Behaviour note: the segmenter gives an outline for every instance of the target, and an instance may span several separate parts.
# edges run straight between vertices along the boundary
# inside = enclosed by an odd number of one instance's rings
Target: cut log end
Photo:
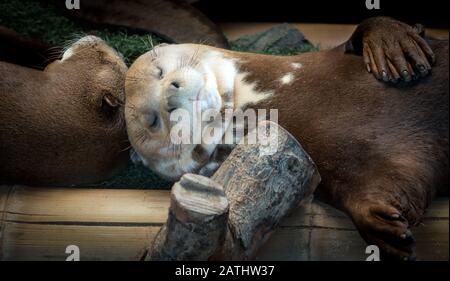
[[[186,174],[173,186],[171,196],[171,202],[168,220],[155,239],[153,245],[148,254],[147,260],[207,260],[223,242],[225,237],[229,204],[221,186],[210,179],[198,175]]]
[[[191,174],[187,174],[182,177],[180,181],[173,186],[171,197],[171,211],[177,218],[179,220],[187,223],[196,221],[201,222],[209,219],[209,217],[219,216],[227,212],[229,204],[224,192],[221,186],[212,180],[201,176]]]

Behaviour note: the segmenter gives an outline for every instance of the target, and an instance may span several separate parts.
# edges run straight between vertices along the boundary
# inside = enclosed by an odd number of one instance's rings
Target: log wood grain
[[[263,137],[255,144],[249,144],[249,136],[245,137],[242,144],[237,145],[215,174],[211,178],[223,186],[226,195],[230,204],[228,223],[228,231],[223,249],[217,255],[214,259],[227,260],[245,260],[254,259],[258,250],[268,239],[282,218],[311,197],[320,181],[320,176],[316,166],[311,158],[303,149],[298,141],[282,127],[272,122],[264,121],[259,123],[253,134]]]

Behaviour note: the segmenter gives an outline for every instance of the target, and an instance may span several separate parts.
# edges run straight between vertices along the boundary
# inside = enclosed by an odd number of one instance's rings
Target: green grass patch
[[[281,50],[279,51],[275,51],[268,49],[258,53],[265,54],[281,56],[289,56],[296,55],[309,52],[315,52],[320,50],[319,46],[310,45],[306,45],[298,48],[286,49]],[[249,51],[245,47],[241,46],[237,43],[233,42],[230,42],[230,46],[232,50],[237,51],[243,52],[247,52]]]
[[[96,30],[88,29],[81,26],[74,21],[62,15],[58,9],[53,5],[31,0],[1,0],[0,5],[0,24],[21,34],[34,38],[38,38],[43,42],[52,45],[60,46],[64,47],[68,44],[72,43],[75,38],[79,38],[84,35],[91,34],[95,35],[103,39],[111,46],[124,55],[127,65],[131,63],[139,56],[151,49],[152,44],[156,45],[164,41],[153,34],[139,34],[133,33],[124,28],[104,28]]]

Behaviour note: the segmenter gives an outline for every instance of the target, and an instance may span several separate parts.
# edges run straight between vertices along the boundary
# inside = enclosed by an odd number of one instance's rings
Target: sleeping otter
[[[0,183],[17,183],[37,185],[67,185],[99,181],[109,177],[127,163],[127,154],[124,150],[128,145],[122,106],[125,75],[127,68],[120,55],[99,38],[88,35],[72,45],[64,54],[61,60],[54,61],[43,71],[35,70],[3,62],[0,63],[0,134]]]
[[[200,45],[164,45],[142,56],[134,63],[127,74],[125,115],[129,137],[139,159],[160,174],[175,179],[188,172],[198,172],[211,161],[218,145],[194,144],[176,145],[172,143],[170,133],[173,126],[169,116],[179,109],[191,110],[193,101],[198,101],[199,110],[232,108],[237,109],[278,109],[279,123],[297,138],[316,163],[323,180],[317,192],[318,196],[347,212],[366,241],[377,245],[386,253],[404,259],[414,259],[414,242],[410,229],[420,221],[437,188],[448,184],[448,102],[448,41],[431,41],[431,47],[437,59],[433,75],[425,77],[435,56],[422,41],[415,41],[419,34],[390,19],[381,19],[381,26],[397,37],[396,42],[383,30],[381,42],[392,39],[392,45],[410,43],[414,48],[404,48],[408,60],[389,51],[384,53],[377,40],[367,43],[363,37],[374,38],[373,33],[355,33],[346,49],[364,51],[368,68],[382,80],[391,81],[403,78],[403,82],[398,85],[380,83],[363,69],[361,57],[344,51],[343,45],[335,50],[284,57],[234,52]],[[426,78],[420,83],[409,83],[413,78],[406,73],[412,73]],[[429,62],[421,64],[410,59],[424,56],[425,51]],[[369,23],[362,30],[370,30]],[[365,44],[372,44],[369,50]]]

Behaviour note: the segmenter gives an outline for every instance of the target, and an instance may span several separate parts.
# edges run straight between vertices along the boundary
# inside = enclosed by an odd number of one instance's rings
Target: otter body
[[[379,46],[374,47],[381,61],[381,69],[357,55],[348,53],[341,47],[328,51],[285,57],[234,52],[195,44],[164,45],[142,56],[131,66],[126,78],[126,107],[125,114],[129,138],[139,160],[155,171],[169,178],[176,179],[186,172],[200,173],[212,163],[221,145],[188,143],[181,145],[174,143],[171,133],[175,126],[171,115],[181,109],[191,113],[215,110],[220,115],[226,109],[278,109],[278,123],[296,137],[315,161],[323,180],[317,192],[319,197],[348,213],[365,240],[380,247],[383,252],[404,259],[414,259],[414,241],[410,228],[420,222],[428,204],[439,188],[448,189],[448,107],[449,101],[448,78],[448,41],[433,41],[431,47],[419,41],[437,61],[432,75],[428,76],[419,63],[409,62],[416,70],[410,72],[424,80],[413,83],[405,68],[403,55],[393,55],[388,49],[385,56]],[[380,83],[365,70],[364,63],[380,78],[404,76],[404,82],[396,85]],[[417,45],[405,52],[408,57],[424,53]],[[411,33],[406,32],[398,45],[408,42],[414,45]],[[219,127],[203,119],[202,130]],[[382,69],[387,57],[391,72],[388,76]],[[394,60],[400,68],[391,67]],[[392,28],[399,30],[396,22]],[[371,53],[366,47],[363,52]],[[231,127],[223,122],[225,128]]]
[[[382,247],[394,255],[408,257],[413,251],[408,245],[413,242],[408,228],[419,223],[429,203],[438,190],[448,194],[449,146],[449,96],[448,73],[448,41],[436,41],[431,44],[438,59],[432,75],[416,85],[394,86],[379,83],[360,67],[361,61],[358,57],[331,51],[307,54],[297,58],[278,58],[267,56],[257,56],[247,61],[244,54],[242,69],[248,73],[248,81],[256,82],[259,90],[273,90],[275,94],[259,103],[250,105],[251,108],[279,109],[279,123],[297,138],[315,161],[322,177],[322,182],[317,191],[319,197],[340,208],[349,214],[365,239]],[[293,73],[291,84],[283,84],[278,81],[288,73]],[[301,64],[303,68],[292,72],[292,63]],[[278,65],[271,68],[266,65]]]
[[[429,196],[434,193],[430,187],[439,187],[446,186],[448,161],[448,127],[449,123],[448,106],[449,101],[448,84],[448,41],[433,41],[432,46],[438,58],[433,75],[414,85],[392,85],[379,83],[360,67],[361,61],[359,57],[334,51],[305,54],[301,56],[285,58],[252,54],[249,60],[246,54],[238,55],[241,64],[241,71],[248,73],[246,81],[257,85],[257,90],[263,92],[272,91],[274,94],[258,103],[246,106],[257,109],[262,108],[279,110],[279,123],[300,140],[318,165],[324,178],[323,182],[325,186],[351,184],[349,177],[366,178],[368,173],[372,174],[370,181],[389,175],[391,171],[401,167],[409,172],[405,176],[428,181]],[[339,193],[333,188],[327,192],[333,201],[342,204]],[[282,79],[288,74],[290,78],[289,83],[283,83]],[[418,173],[417,168],[429,171],[424,174]],[[379,173],[373,173],[375,169],[380,169]],[[266,67],[274,64],[278,67]]]
[[[127,138],[122,109],[113,104],[115,99],[124,100],[123,85],[127,68],[119,56],[100,39],[92,37],[82,39],[67,51],[63,60],[54,62],[43,71],[34,70],[6,63],[0,61],[0,182],[39,185],[67,185],[99,181],[107,178],[127,163],[127,154],[124,150],[127,146]]]

